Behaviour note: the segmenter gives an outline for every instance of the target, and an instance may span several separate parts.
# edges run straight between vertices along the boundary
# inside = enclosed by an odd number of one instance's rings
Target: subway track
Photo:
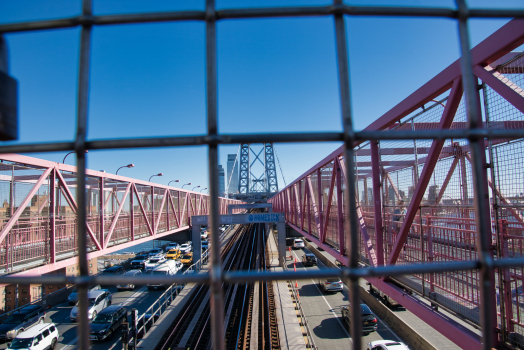
[[[275,313],[272,283],[262,282],[255,283],[227,284],[222,285],[224,300],[224,343],[226,349],[279,349],[278,327]],[[207,284],[195,287],[189,300],[160,340],[155,350],[165,350],[178,348],[207,350],[212,349],[211,336],[210,301],[210,290]],[[230,271],[241,270],[254,272],[266,269],[267,260],[265,245],[267,234],[264,224],[251,224],[240,226],[222,250],[221,254],[223,271]]]

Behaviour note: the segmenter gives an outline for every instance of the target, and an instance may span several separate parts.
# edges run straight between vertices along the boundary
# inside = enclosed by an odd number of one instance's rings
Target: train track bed
[[[262,349],[266,350],[280,349],[278,329],[278,320],[275,311],[275,301],[272,283],[256,282],[257,283],[223,284],[222,289],[224,300],[224,342],[226,349]],[[166,332],[160,339],[157,337],[158,344],[154,350],[163,350],[180,348],[208,350],[212,348],[211,337],[210,303],[209,304],[210,291],[208,285],[194,287],[186,305],[177,315]],[[266,243],[267,234],[264,225],[255,224],[241,226],[229,242],[221,250],[223,271],[233,271],[237,270],[250,271],[265,270],[268,262],[266,251]]]

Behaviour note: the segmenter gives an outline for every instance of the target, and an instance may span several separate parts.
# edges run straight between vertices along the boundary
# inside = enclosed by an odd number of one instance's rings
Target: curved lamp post
[[[75,151],[71,151],[73,152],[69,152],[68,155],[67,153],[63,159],[63,164],[65,164],[65,159],[66,161],[67,156],[73,153],[75,153]],[[88,153],[88,150],[85,150],[85,153]]]
[[[197,186],[195,186],[192,190],[192,191],[196,188],[202,187],[199,185]]]
[[[190,183],[185,184],[182,186],[182,190],[183,189],[185,185],[192,185],[191,181]]]
[[[170,183],[173,182],[181,182],[178,180],[172,180],[168,182],[168,187]]]
[[[134,166],[134,164],[129,164],[125,166],[123,166],[117,169],[116,174],[117,175],[118,175],[118,171],[123,168],[133,168]]]
[[[209,188],[203,188],[205,189],[201,189],[200,192],[200,194],[203,190],[207,190]]]
[[[163,173],[159,173],[155,175],[153,175],[149,178],[149,182],[151,182],[151,178],[157,176],[163,176]]]

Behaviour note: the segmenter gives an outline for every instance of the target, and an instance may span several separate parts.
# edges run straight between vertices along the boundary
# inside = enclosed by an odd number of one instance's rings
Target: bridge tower
[[[263,143],[261,148],[258,144],[246,144],[241,145],[240,153],[239,172],[239,189],[234,198],[249,201],[257,201],[264,200],[270,197],[274,194],[278,192],[278,182],[277,178],[273,144],[271,143]]]

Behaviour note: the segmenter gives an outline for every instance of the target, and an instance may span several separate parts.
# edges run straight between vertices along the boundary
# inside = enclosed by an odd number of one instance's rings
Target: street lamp
[[[200,192],[200,194],[203,190],[207,190],[207,188],[203,188],[205,189],[201,189]]]
[[[178,180],[172,180],[168,182],[168,187],[170,183],[173,182],[181,182]]]
[[[118,175],[118,171],[123,168],[133,168],[134,166],[134,164],[129,164],[125,166],[123,166],[117,169],[116,174],[117,175]]]
[[[182,186],[182,190],[184,186],[187,185],[192,185],[191,181],[190,183],[185,184]]]
[[[197,186],[195,186],[192,190],[192,191],[196,188],[202,187],[199,185]]]
[[[149,182],[151,182],[151,178],[157,176],[163,176],[163,173],[159,173],[155,175],[153,175],[149,178]]]
[[[67,157],[69,155],[73,153],[75,153],[75,151],[71,151],[73,152],[69,152],[68,155],[67,153],[63,159],[63,164],[64,164]],[[88,153],[88,150],[85,150],[85,153]]]

